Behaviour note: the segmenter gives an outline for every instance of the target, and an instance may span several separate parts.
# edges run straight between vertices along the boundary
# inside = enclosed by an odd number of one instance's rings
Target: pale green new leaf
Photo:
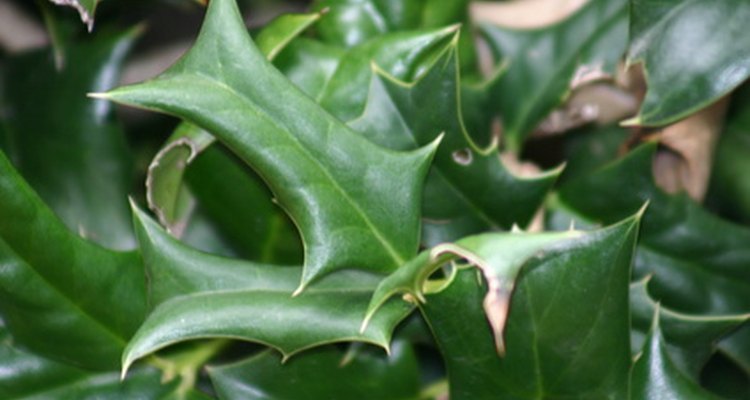
[[[498,112],[502,117],[506,144],[512,150],[517,152],[521,150],[524,140],[552,110],[565,100],[573,86],[580,85],[582,81],[614,75],[618,62],[625,52],[626,47],[628,0],[592,0],[569,18],[552,26],[533,30],[514,30],[485,23],[480,26],[482,32],[495,56],[500,62],[508,63],[508,70],[490,90]]]
[[[511,298],[518,275],[525,264],[532,258],[562,242],[580,237],[583,233],[576,231],[560,233],[550,233],[528,234],[520,232],[504,233],[490,233],[467,237],[454,243],[444,243],[424,252],[381,282],[373,295],[363,327],[364,328],[380,306],[396,294],[404,294],[425,302],[425,287],[428,277],[447,262],[462,259],[481,270],[488,284],[488,291],[483,303],[485,312],[493,330],[497,351],[501,354],[505,354],[504,332]]]
[[[657,126],[669,124],[687,116],[709,105],[738,86],[750,76],[750,39],[746,33],[746,23],[750,18],[750,3],[745,1],[724,0],[631,0],[631,30],[629,63],[642,62],[645,68],[648,90],[638,115],[627,123],[636,125]]]
[[[373,144],[348,128],[340,121],[323,110],[295,87],[265,59],[249,37],[234,0],[215,0],[210,3],[204,26],[196,44],[180,61],[157,78],[142,84],[121,88],[100,96],[124,103],[177,115],[213,133],[262,176],[299,229],[305,246],[305,267],[300,288],[335,270],[354,268],[379,272],[390,272],[416,253],[419,240],[419,206],[421,202],[421,186],[437,143],[410,153],[396,153]]]
[[[301,267],[282,267],[256,264],[202,253],[186,246],[173,238],[140,211],[135,210],[135,223],[151,282],[150,287],[151,301],[155,308],[128,345],[123,355],[123,372],[136,360],[171,344],[191,340],[212,337],[227,338],[257,342],[276,348],[287,358],[304,349],[332,342],[349,341],[361,341],[388,348],[392,330],[411,310],[411,306],[400,301],[389,302],[373,320],[367,330],[360,334],[359,329],[369,301],[380,277],[358,271],[342,271],[332,275],[309,287],[300,296],[291,296],[302,274]]]

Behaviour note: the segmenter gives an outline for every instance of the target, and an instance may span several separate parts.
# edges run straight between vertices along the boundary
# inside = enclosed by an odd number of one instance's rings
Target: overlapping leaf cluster
[[[471,21],[467,0],[323,0],[313,3],[310,14],[283,15],[250,35],[234,0],[212,0],[196,43],[176,64],[150,81],[117,88],[117,73],[138,32],[98,33],[81,43],[67,37],[60,65],[47,50],[4,58],[0,136],[0,367],[0,398],[252,398],[495,399],[578,398],[582,399],[745,398],[750,392],[750,228],[717,215],[748,222],[748,184],[734,171],[747,159],[748,97],[740,89],[730,110],[707,208],[684,195],[665,194],[652,178],[652,160],[659,147],[653,140],[635,146],[622,127],[592,125],[561,138],[552,161],[570,164],[522,178],[511,172],[504,151],[521,153],[542,121],[569,97],[582,70],[613,77],[624,62],[644,65],[648,90],[632,126],[662,126],[689,115],[736,89],[749,76],[750,42],[737,39],[727,46],[709,32],[691,30],[703,19],[719,21],[750,12],[750,7],[727,1],[592,0],[568,18],[552,26],[524,31]],[[168,114],[181,122],[147,167],[144,201],[129,196],[133,157],[113,110],[113,102]],[[479,35],[489,51],[494,72],[482,77]],[[741,23],[716,23],[720,37],[740,37]],[[706,61],[690,59],[684,46],[696,46]],[[503,137],[491,129],[496,118],[502,119]],[[94,2],[78,7],[93,13]]]

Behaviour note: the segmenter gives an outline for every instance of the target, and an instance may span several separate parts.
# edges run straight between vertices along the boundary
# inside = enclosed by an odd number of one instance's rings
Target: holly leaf
[[[750,85],[740,90],[734,95],[727,118],[726,127],[719,139],[714,158],[714,164],[712,170],[711,184],[707,202],[711,204],[718,204],[723,212],[729,216],[746,224],[750,223],[750,181],[741,177],[744,175],[736,172],[750,170],[750,157],[746,157],[750,152]]]
[[[501,162],[496,146],[482,149],[474,142],[465,128],[461,111],[457,35],[436,61],[414,82],[404,82],[376,67],[371,83],[369,96],[364,114],[349,124],[377,144],[400,150],[410,150],[428,144],[442,133],[443,138],[427,180],[425,199],[423,206],[423,242],[430,246],[488,230],[509,229],[515,224],[525,226],[532,218],[559,174],[559,169],[529,178],[519,178],[509,173]]]
[[[202,31],[196,44],[180,61],[157,78],[142,84],[125,87],[97,96],[123,103],[177,115],[213,133],[262,176],[299,229],[305,246],[305,264],[299,291],[314,280],[336,270],[355,268],[376,272],[392,271],[416,253],[419,240],[419,208],[422,184],[437,143],[410,153],[395,153],[370,143],[321,108],[295,87],[267,62],[247,34],[236,4],[231,0],[217,0],[210,3]]]
[[[634,210],[645,201],[650,201],[650,205],[644,217],[642,235],[638,248],[635,265],[636,278],[653,274],[649,292],[665,306],[680,312],[704,315],[723,315],[747,313],[750,309],[750,298],[746,295],[750,290],[750,254],[746,250],[750,237],[750,229],[723,220],[704,210],[684,193],[670,195],[657,188],[651,172],[652,158],[656,148],[656,143],[647,143],[637,148],[625,157],[599,170],[563,185],[559,192],[560,205],[577,219],[597,223],[609,223]],[[750,352],[745,345],[728,349],[735,358],[750,361]],[[745,344],[750,330],[742,329],[729,338]]]
[[[613,76],[619,61],[627,46],[628,1],[623,0],[591,1],[570,17],[552,26],[530,30],[516,30],[493,25],[488,23],[480,24],[480,29],[496,59],[509,64],[507,70],[489,90],[503,121],[505,143],[511,151],[519,152],[525,139],[549,113],[566,99],[572,88],[578,86],[584,82]]]
[[[309,351],[294,358],[283,364],[277,354],[267,351],[246,360],[233,364],[217,367],[210,367],[208,371],[220,399],[225,400],[237,400],[251,398],[262,394],[264,399],[293,399],[298,398],[335,399],[416,399],[419,393],[419,373],[416,356],[412,348],[406,343],[395,342],[388,357],[368,351],[361,351],[352,359],[348,359],[346,354],[332,347],[326,347]]]
[[[672,361],[661,333],[659,321],[659,312],[657,307],[652,328],[646,341],[643,346],[642,353],[635,363],[633,368],[631,380],[631,397],[637,399],[705,399],[710,400],[719,398],[705,390],[681,372]]]
[[[389,32],[414,29],[419,27],[422,18],[423,0],[410,1],[394,0],[316,0],[313,5],[313,9],[326,12],[317,29],[318,33],[323,41],[339,46],[352,47]]]
[[[312,98],[319,100],[322,94],[344,55],[347,54],[346,50],[314,39],[300,37],[290,43],[278,56],[274,64],[291,82]]]
[[[626,399],[630,363],[628,297],[630,266],[638,228],[638,216],[611,227],[583,234],[544,251],[526,261],[512,296],[505,333],[506,353],[502,358],[494,354],[492,335],[481,307],[487,286],[470,270],[462,269],[444,289],[428,295],[420,308],[432,330],[446,364],[451,399],[486,399],[493,398],[522,399],[557,398],[598,399],[605,398]],[[509,251],[506,247],[494,248],[497,255]]]
[[[373,72],[372,63],[376,64],[383,70],[400,79],[409,80],[416,78],[429,68],[451,43],[459,27],[456,25],[434,29],[393,33],[374,39],[352,49],[343,56],[320,97],[319,103],[332,114],[344,121],[349,121],[358,117],[364,112],[367,99],[369,86]]]
[[[380,277],[359,271],[339,272],[320,281],[295,298],[292,294],[302,272],[300,267],[283,267],[263,265],[209,255],[187,247],[169,235],[140,211],[134,210],[136,228],[151,282],[149,288],[151,302],[155,308],[128,345],[123,354],[123,375],[135,360],[174,343],[209,337],[231,338],[261,343],[279,350],[285,359],[302,350],[328,343],[344,341],[361,341],[388,348],[392,330],[412,309],[401,301],[390,302],[374,319],[367,330],[360,334],[359,329],[369,300]]]
[[[132,161],[123,131],[115,119],[112,104],[106,101],[85,98],[86,92],[108,90],[117,84],[124,59],[138,34],[138,29],[122,33],[97,35],[84,41],[65,44],[65,64],[61,67],[56,66],[49,48],[9,58],[4,74],[5,85],[4,94],[7,112],[6,122],[12,151],[9,155],[25,178],[70,229],[93,241],[117,249],[131,249],[134,243],[127,201],[132,179]],[[44,118],[40,118],[39,110],[44,110]]]
[[[152,368],[140,368],[132,373],[128,380],[121,382],[117,371],[93,372],[89,370],[81,369],[45,358],[16,347],[4,327],[0,323],[0,366],[3,372],[0,376],[0,397],[10,400],[17,399],[46,399],[75,400],[87,398],[93,398],[105,400],[110,399],[115,400],[125,398],[170,399],[178,398],[199,400],[209,398],[192,390],[179,393],[179,380],[163,382],[159,371]]]
[[[95,10],[100,0],[49,0],[54,4],[71,7],[75,9],[79,13],[81,20],[87,27],[89,31],[93,30]]]
[[[647,143],[637,148],[626,156],[588,175],[572,181],[562,187],[558,195],[562,206],[584,220],[600,223],[610,223],[633,211],[646,201],[651,202],[644,218],[642,234],[636,264],[636,275],[642,277],[654,272],[650,287],[652,295],[674,310],[699,314],[719,314],[740,313],[750,308],[746,294],[750,287],[750,254],[743,250],[750,239],[750,230],[723,220],[705,211],[684,194],[670,195],[656,188],[651,171],[651,161],[656,148],[656,143]],[[599,193],[589,197],[588,193]]]
[[[750,3],[727,0],[714,1],[706,0],[671,1],[647,0],[633,0],[631,7],[631,29],[628,62],[632,64],[642,62],[646,72],[648,90],[638,115],[627,122],[634,125],[651,126],[660,126],[669,124],[685,117],[709,105],[734,89],[750,76],[750,41],[745,34],[745,22],[750,16]],[[702,55],[699,61],[694,58],[695,53]]]
[[[146,183],[146,195],[149,207],[157,216],[161,224],[173,234],[180,237],[186,228],[196,203],[187,186],[183,184],[185,171],[194,159],[215,142],[215,138],[209,133],[191,124],[183,122],[177,128],[150,163]],[[259,32],[256,38],[259,50],[271,61],[291,42],[320,18],[319,12],[310,14],[284,14],[274,19]]]
[[[272,195],[261,178],[219,144],[198,156],[187,171],[186,181],[198,203],[198,207],[215,225],[220,236],[225,239],[237,255],[245,259],[269,264],[300,265],[303,259],[303,251],[298,234],[293,224],[285,213],[273,200]],[[219,175],[223,179],[215,179]]]
[[[44,356],[88,368],[99,369],[115,367],[126,342],[138,327],[145,314],[145,279],[138,253],[132,252],[122,253],[104,249],[70,232],[12,167],[6,156],[0,152],[0,282],[0,313],[18,342]]]
[[[676,369],[695,380],[699,378],[702,369],[716,349],[716,345],[720,339],[729,333],[746,324],[750,318],[750,314],[726,316],[706,316],[690,315],[673,311],[660,306],[651,299],[647,289],[649,278],[631,284],[630,291],[631,317],[633,329],[631,333],[631,347],[634,352],[640,352],[649,334],[655,312],[659,313],[660,327],[664,340],[664,346]]]

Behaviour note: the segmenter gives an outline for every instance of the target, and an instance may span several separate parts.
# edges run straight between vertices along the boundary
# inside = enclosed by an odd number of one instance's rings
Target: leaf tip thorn
[[[642,120],[640,116],[637,116],[632,118],[624,120],[620,122],[620,126],[627,127],[632,127],[641,126],[642,124]]]
[[[100,99],[108,100],[112,97],[106,92],[90,92],[85,95],[89,98],[98,99]]]

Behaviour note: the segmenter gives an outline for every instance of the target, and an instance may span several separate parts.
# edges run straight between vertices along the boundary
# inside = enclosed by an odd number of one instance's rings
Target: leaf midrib
[[[372,222],[369,217],[351,197],[348,192],[344,190],[328,171],[320,161],[310,153],[308,149],[300,142],[298,138],[287,129],[278,124],[275,120],[268,115],[263,108],[258,106],[226,83],[215,78],[204,74],[193,72],[183,74],[194,77],[215,85],[226,92],[231,96],[237,98],[251,109],[255,111],[257,116],[287,135],[299,150],[318,168],[331,184],[342,196],[346,201],[356,212],[390,256],[397,266],[403,265],[406,261],[402,256],[398,254],[389,241],[385,239],[382,233]],[[330,130],[337,122],[328,120],[328,130]],[[343,129],[349,129],[345,125]],[[257,172],[262,175],[260,171]]]

